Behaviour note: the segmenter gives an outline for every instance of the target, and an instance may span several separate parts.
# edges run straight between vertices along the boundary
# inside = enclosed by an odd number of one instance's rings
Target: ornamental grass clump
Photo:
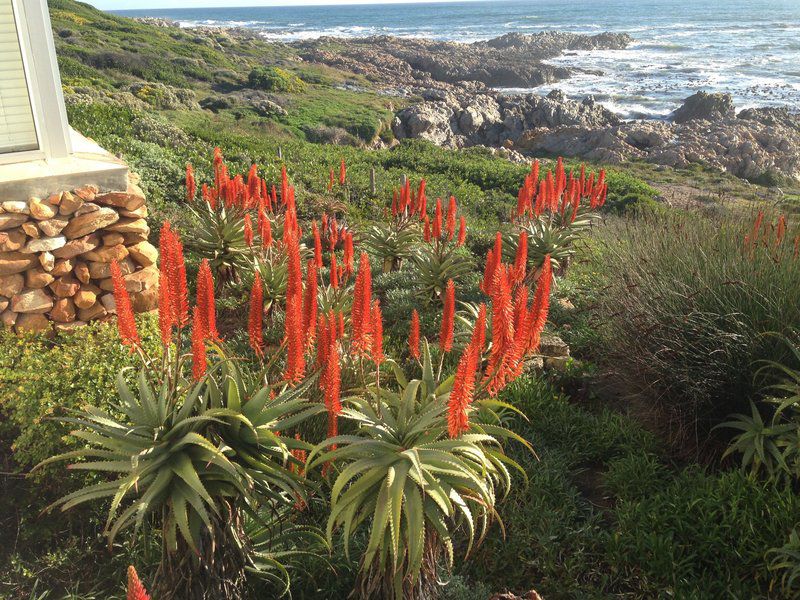
[[[619,374],[634,385],[644,383],[660,423],[687,449],[708,441],[710,429],[732,413],[749,413],[750,400],[757,395],[758,385],[754,377],[761,359],[782,363],[789,355],[787,348],[767,332],[789,336],[800,329],[800,260],[795,250],[798,227],[779,215],[759,212],[746,221],[736,217],[709,218],[694,214],[649,214],[597,230],[598,257],[605,275],[599,317],[604,322],[609,354]]]

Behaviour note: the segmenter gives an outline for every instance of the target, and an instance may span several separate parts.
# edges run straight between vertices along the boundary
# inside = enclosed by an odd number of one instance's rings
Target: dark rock
[[[731,94],[724,93],[708,93],[700,91],[686,99],[681,107],[676,110],[670,115],[670,119],[676,123],[684,123],[693,120],[709,120],[707,121],[729,118],[735,116],[735,111]]]

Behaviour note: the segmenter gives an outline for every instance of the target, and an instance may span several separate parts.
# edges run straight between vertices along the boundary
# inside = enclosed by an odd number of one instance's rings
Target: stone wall
[[[115,312],[110,266],[113,259],[119,262],[135,312],[148,312],[157,306],[157,249],[148,242],[147,208],[136,175],[129,175],[128,190],[101,193],[93,186],[55,194],[45,199],[31,198],[25,200],[0,198],[0,323],[18,332],[73,328],[94,320],[104,319]]]

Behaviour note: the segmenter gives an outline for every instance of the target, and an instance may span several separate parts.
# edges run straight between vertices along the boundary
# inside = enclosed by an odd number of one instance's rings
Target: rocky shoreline
[[[571,69],[549,65],[546,60],[574,50],[625,49],[633,40],[625,34],[604,33],[592,36],[551,32],[528,35],[513,33],[484,42],[462,43],[386,37],[349,40],[322,39],[295,44],[304,60],[341,68],[367,76],[372,81],[413,100],[411,104],[397,113],[392,131],[397,139],[420,138],[448,148],[479,146],[504,149],[509,158],[521,161],[539,155],[561,155],[614,164],[629,160],[641,160],[678,169],[694,164],[707,165],[749,180],[773,183],[785,178],[800,181],[800,116],[785,109],[770,108],[748,109],[737,113],[729,94],[699,92],[691,97],[666,120],[624,121],[590,97],[576,102],[555,88],[546,96],[533,93],[505,93],[502,88],[528,88],[557,82],[571,76]]]
[[[540,155],[560,155],[613,164],[633,159],[676,168],[697,164],[707,165],[752,181],[774,184],[787,179],[800,182],[800,114],[784,108],[759,108],[736,111],[729,94],[698,92],[666,119],[625,121],[589,96],[581,100],[571,99],[557,89],[558,82],[573,76],[575,69],[548,64],[547,60],[573,51],[624,49],[634,40],[626,34],[604,33],[590,36],[559,32],[545,32],[534,34],[510,33],[492,40],[466,43],[386,36],[347,39],[326,37],[289,44],[306,63],[319,64],[362,75],[384,93],[408,99],[405,106],[397,112],[392,128],[396,139],[419,138],[449,148],[484,146],[501,151],[512,160],[525,161]],[[535,93],[508,93],[508,88],[531,88],[551,84],[555,88],[545,96]],[[228,29],[228,34],[251,39],[258,34],[251,30]],[[220,29],[202,28],[193,30],[200,36],[216,36]],[[158,22],[162,26],[176,25],[168,22]]]

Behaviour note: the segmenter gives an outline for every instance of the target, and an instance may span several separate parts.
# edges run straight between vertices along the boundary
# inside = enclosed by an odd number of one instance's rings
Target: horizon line
[[[221,6],[197,6],[193,7],[175,6],[171,7],[147,6],[136,8],[117,9],[109,8],[96,8],[103,11],[113,13],[138,12],[145,10],[153,10],[164,11],[177,10],[220,9],[231,10],[249,8],[277,8],[300,7],[326,7],[372,5],[390,6],[395,5],[457,3],[461,2],[470,3],[483,3],[512,0],[393,0],[385,2],[378,0],[347,0],[339,2],[327,2],[316,0],[312,2],[299,2],[291,0],[278,0],[278,2],[265,4],[255,4],[232,6],[225,5]],[[89,0],[89,4],[95,5]]]

